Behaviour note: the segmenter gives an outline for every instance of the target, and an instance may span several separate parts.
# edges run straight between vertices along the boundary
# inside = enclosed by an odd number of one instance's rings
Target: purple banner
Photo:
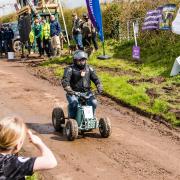
[[[133,59],[135,59],[139,60],[140,58],[140,47],[138,46],[133,46],[133,50],[132,53]]]
[[[157,9],[159,10],[152,10],[148,11],[144,20],[144,24],[143,25],[142,30],[155,30],[159,29],[159,20],[162,15],[161,10]]]

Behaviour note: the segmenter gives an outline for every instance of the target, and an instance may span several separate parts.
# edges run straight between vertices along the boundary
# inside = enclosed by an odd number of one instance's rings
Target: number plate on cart
[[[84,114],[85,118],[88,119],[93,119],[94,118],[92,106],[83,106]]]

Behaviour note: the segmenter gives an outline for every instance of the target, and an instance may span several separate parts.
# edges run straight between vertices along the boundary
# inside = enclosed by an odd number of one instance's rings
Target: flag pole
[[[105,42],[104,41],[102,42],[103,48],[103,54],[105,57]]]
[[[105,45],[103,29],[102,19],[102,15],[101,11],[100,2],[99,0],[93,1],[95,0],[86,0],[87,8],[89,15],[91,21],[93,25],[96,29],[99,35],[100,39],[102,43],[103,53],[103,55],[97,57],[97,58],[103,60],[108,59],[112,58],[111,57],[105,54]]]
[[[68,44],[69,47],[70,45],[69,36],[68,35],[67,28],[65,20],[63,11],[62,7],[61,0],[57,1],[59,2],[59,5],[61,13],[63,20],[65,30]]]

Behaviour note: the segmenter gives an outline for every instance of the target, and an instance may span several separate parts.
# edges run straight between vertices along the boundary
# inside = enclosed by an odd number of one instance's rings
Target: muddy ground
[[[84,137],[79,136],[77,140],[73,142],[68,142],[63,134],[55,132],[52,126],[51,119],[51,113],[54,106],[59,105],[66,109],[66,101],[65,94],[62,87],[54,86],[47,81],[38,78],[32,75],[24,63],[16,62],[7,62],[1,59],[0,62],[0,118],[7,115],[17,114],[23,117],[30,128],[34,130],[46,143],[54,152],[59,164],[58,167],[47,172],[41,172],[45,180],[79,180],[84,179],[91,180],[100,179],[107,180],[111,179],[118,180],[180,180],[180,165],[179,161],[180,153],[180,134],[178,130],[170,129],[162,124],[142,116],[126,108],[120,106],[106,98],[101,98],[97,113],[99,118],[107,116],[111,118],[113,131],[112,136],[107,139],[102,139],[97,131],[88,134]],[[26,143],[24,149],[24,153],[32,156],[38,153],[31,144]]]

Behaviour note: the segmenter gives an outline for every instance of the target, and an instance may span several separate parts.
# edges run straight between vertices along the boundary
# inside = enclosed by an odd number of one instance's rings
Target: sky
[[[10,13],[15,12],[14,3],[16,3],[16,0],[0,0],[0,17],[4,15],[6,15]],[[80,6],[84,6],[85,4],[85,0],[61,0],[64,4],[66,7],[71,8],[79,7]],[[4,6],[6,3],[6,7],[2,8],[3,4]],[[105,1],[107,0],[103,0]]]

